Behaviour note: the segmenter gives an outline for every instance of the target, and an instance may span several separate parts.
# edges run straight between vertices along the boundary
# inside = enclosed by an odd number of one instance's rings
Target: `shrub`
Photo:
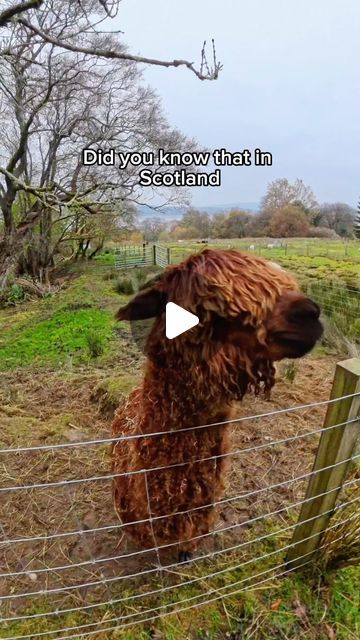
[[[135,272],[135,277],[137,281],[139,287],[143,284],[145,283],[148,278],[148,276],[147,272],[143,269],[137,269]]]
[[[23,287],[17,284],[13,284],[10,288],[8,293],[6,297],[6,304],[13,306],[17,303],[22,301],[25,297],[25,292]]]
[[[102,336],[98,332],[94,331],[89,331],[86,336],[86,340],[87,346],[91,358],[96,358],[104,353],[104,341]]]
[[[310,228],[308,234],[309,237],[320,238],[325,238],[338,239],[339,237],[337,233],[332,229],[322,226],[310,226]]]
[[[114,288],[117,293],[122,294],[129,295],[133,293],[134,293],[134,286],[132,280],[128,277],[122,277],[115,283]]]
[[[298,370],[298,365],[293,361],[289,361],[284,364],[283,369],[283,374],[284,378],[290,382],[294,382],[295,377]]]
[[[106,281],[115,279],[117,276],[117,274],[115,270],[113,269],[109,269],[111,270],[108,270],[104,273],[103,280]]]

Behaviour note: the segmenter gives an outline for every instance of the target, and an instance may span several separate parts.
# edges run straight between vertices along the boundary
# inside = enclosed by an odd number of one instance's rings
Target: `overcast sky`
[[[291,181],[299,177],[312,186],[319,201],[344,201],[354,206],[360,194],[360,5],[358,0],[123,0],[116,25],[124,31],[124,38],[132,53],[165,59],[182,58],[199,61],[203,38],[215,38],[218,56],[225,68],[216,82],[201,82],[186,69],[145,68],[145,78],[161,97],[165,111],[171,124],[209,148],[225,147],[233,151],[259,147],[273,154],[273,167],[240,167],[222,168],[222,187],[192,189],[193,205],[214,205],[245,201],[259,201],[269,181],[284,176]]]

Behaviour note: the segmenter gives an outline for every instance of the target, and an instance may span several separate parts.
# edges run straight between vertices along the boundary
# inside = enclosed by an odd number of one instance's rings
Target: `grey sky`
[[[222,204],[240,201],[259,201],[269,181],[279,177],[300,178],[312,186],[320,201],[344,201],[354,206],[360,194],[360,1],[354,0],[123,0],[117,24],[125,32],[124,37],[132,52],[163,59],[183,58],[199,61],[202,39],[215,37],[218,56],[225,66],[217,82],[201,82],[186,69],[145,68],[145,79],[159,92],[170,123],[209,148],[225,147],[232,151],[258,147],[273,154],[274,166],[222,168],[222,187],[192,189],[192,200],[195,205]]]

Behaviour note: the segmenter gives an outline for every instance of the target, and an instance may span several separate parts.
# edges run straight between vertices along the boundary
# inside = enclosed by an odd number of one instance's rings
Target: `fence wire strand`
[[[155,546],[149,549],[125,554],[101,558],[95,558],[78,563],[74,563],[52,567],[40,568],[31,568],[16,572],[0,573],[0,578],[5,578],[16,577],[33,573],[39,574],[62,571],[77,568],[109,562],[121,560],[144,553],[155,552],[157,555],[159,567],[161,568],[159,553],[160,550],[168,548],[211,536],[220,534],[241,526],[247,526],[257,520],[255,519],[235,524],[197,536],[188,539],[157,546],[154,532],[152,527],[152,532]],[[296,523],[284,528],[249,541],[236,545],[235,547],[226,549],[225,551],[234,550],[272,537],[293,529],[298,525]],[[301,522],[304,524],[313,521],[325,515],[332,513],[334,509],[331,509]],[[360,499],[360,496],[338,505],[337,510],[358,502]],[[278,513],[289,508],[288,507],[269,514],[262,515],[262,519]],[[201,560],[211,556],[212,554],[202,556],[197,556],[193,561]],[[314,496],[313,500],[331,492]],[[133,578],[143,574],[140,572],[131,576]],[[296,504],[301,505],[306,503],[306,499]],[[149,518],[150,525],[153,518]],[[122,579],[130,576],[124,575]]]
[[[49,634],[61,633],[68,631],[77,630],[112,622],[116,622],[139,616],[143,616],[149,613],[154,613],[164,608],[171,607],[198,599],[207,595],[206,593],[202,593],[173,603],[168,603],[142,611],[114,618],[61,629],[5,638],[2,640],[24,640]],[[278,550],[240,564],[234,567],[228,568],[203,576],[198,577],[186,582],[159,590],[161,592],[176,587],[186,586],[194,582],[201,580],[205,580],[227,572],[241,568],[253,562],[265,559],[275,554],[290,549],[293,545],[289,545]],[[215,593],[228,589],[276,570],[283,567],[283,563],[254,575],[246,577],[233,583],[211,590]],[[150,620],[148,618],[144,620],[136,620],[124,625],[99,630],[102,632],[117,629],[123,629],[136,624],[141,624]],[[168,612],[163,615],[172,615],[190,609],[194,606],[199,606],[207,604],[218,599],[218,597],[180,610],[178,609]],[[290,572],[294,569],[290,567],[276,576],[271,576],[267,579],[274,579]],[[318,550],[316,549],[297,557],[296,561],[313,554]],[[58,638],[55,640],[64,640],[74,638],[77,636],[66,636],[62,639]],[[340,539],[336,539],[329,544],[318,548],[326,548]],[[266,581],[264,581],[249,586],[249,588],[253,588]],[[99,631],[95,630],[81,635],[90,635]],[[220,597],[228,597],[234,593],[224,594]],[[310,561],[296,566],[299,568],[312,561]],[[340,522],[330,528],[339,526],[344,523]],[[156,619],[162,614],[158,614],[154,619]],[[312,536],[303,540],[311,539]],[[148,594],[137,594],[143,596]],[[112,604],[116,603],[113,599]]]
[[[204,458],[196,459],[174,464],[142,469],[131,471],[109,474],[102,476],[92,476],[92,477],[53,481],[45,483],[35,483],[27,485],[17,485],[1,487],[0,492],[3,493],[10,491],[41,489],[87,483],[90,482],[110,480],[116,478],[142,474],[147,473],[167,470],[172,468],[176,468],[212,460],[216,458],[220,458],[225,456],[236,455],[247,452],[269,447],[271,443],[260,445],[247,449],[239,450],[225,454],[221,454]],[[360,418],[357,417],[344,423],[339,423],[336,427],[359,422]],[[299,435],[290,439],[290,441],[295,439],[302,438],[301,433]],[[341,464],[349,460],[345,460],[336,464]],[[321,433],[322,429],[317,431]],[[289,438],[283,441],[289,441]]]
[[[11,544],[41,541],[45,542],[50,540],[65,537],[103,532],[121,528],[135,524],[144,523],[148,521],[145,519],[128,523],[115,523],[99,527],[84,529],[80,529],[68,532],[62,532],[45,535],[20,538],[8,539],[0,541],[0,547]],[[360,478],[356,478],[346,482],[342,485],[331,489],[327,491],[306,499],[286,506],[276,511],[264,514],[255,518],[249,520],[244,523],[239,523],[232,525],[228,528],[242,526],[282,512],[297,506],[301,505],[329,494],[351,485],[355,484],[360,481]],[[124,555],[123,557],[128,557],[150,551],[151,550],[143,550]],[[197,536],[191,539],[193,540],[210,534],[203,536]],[[170,543],[166,546],[171,546],[179,543]],[[238,496],[239,500],[244,498],[242,496]],[[216,531],[224,531],[224,529]]]
[[[25,592],[18,594],[11,594],[0,597],[3,600],[13,600],[18,598],[42,595],[42,596],[57,593],[83,588],[97,586],[101,584],[117,582],[127,579],[133,579],[141,576],[153,574],[161,570],[166,570],[173,569],[180,566],[188,565],[232,551],[262,540],[272,535],[267,534],[256,539],[214,551],[192,559],[166,565],[157,566],[152,568],[131,574],[122,575],[91,582],[45,590],[44,589],[34,592]],[[242,564],[242,566],[264,559],[282,551],[287,550],[297,545],[320,535],[347,522],[359,518],[359,513],[352,516],[308,537],[302,539],[301,541],[293,543],[275,551],[260,557],[254,558]],[[297,527],[297,523],[275,533],[279,534]],[[306,520],[301,523],[310,522],[320,516],[315,516]],[[325,515],[331,512],[325,512],[320,515]]]
[[[230,424],[235,424],[255,419],[259,419],[287,413],[331,404],[359,396],[360,392],[355,393],[332,399],[305,404],[276,410],[268,412],[235,418],[229,420],[171,430],[157,432],[134,434],[127,436],[122,436],[84,441],[53,444],[27,447],[23,447],[0,449],[0,454],[19,453],[77,447],[101,444],[107,444],[138,439],[168,435],[172,435],[189,431],[194,431],[202,429]]]

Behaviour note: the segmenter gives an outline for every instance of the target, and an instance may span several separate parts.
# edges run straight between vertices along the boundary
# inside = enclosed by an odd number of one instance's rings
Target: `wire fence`
[[[360,279],[357,261],[360,263],[360,255],[357,246],[350,251],[350,246],[344,245],[339,248],[352,256],[354,268],[350,279],[346,270],[338,276],[338,272],[332,273],[332,282],[328,280],[327,273],[309,269],[304,273],[298,270],[296,261],[293,266],[294,273],[305,292],[320,304],[323,314],[332,320],[341,332],[355,342],[359,340],[360,296]],[[118,248],[114,253],[102,256],[107,259],[103,264],[99,258],[97,267],[101,269],[101,263],[107,269],[123,270],[132,267],[159,267],[164,268],[169,264],[176,264],[193,254],[197,246],[200,252],[206,245],[199,243],[186,247],[144,243],[143,245],[124,245]],[[282,264],[286,264],[286,268],[291,271],[292,265],[282,261],[286,257],[306,255],[314,257],[324,255],[315,253],[318,249],[316,243],[308,246],[304,254],[304,242],[297,250],[295,246],[284,243],[280,245],[249,245],[246,241],[228,246],[235,249],[246,250]],[[254,247],[251,251],[249,246]]]
[[[341,243],[334,247],[331,243],[306,242],[302,241],[298,243],[282,241],[266,242],[255,242],[248,239],[242,240],[223,240],[209,239],[211,240],[193,241],[189,240],[176,244],[169,244],[165,245],[145,242],[144,243],[119,245],[115,250],[105,253],[108,257],[109,264],[117,264],[118,268],[127,268],[131,266],[139,266],[152,263],[158,263],[153,258],[154,247],[159,247],[159,252],[164,249],[164,264],[176,263],[186,258],[197,250],[201,250],[209,246],[244,251],[271,259],[280,259],[296,257],[315,258],[327,258],[356,264],[360,262],[360,248],[358,242],[346,243]],[[103,261],[100,255],[99,262]]]
[[[317,411],[353,404],[360,396],[360,391],[330,399],[177,430],[70,442],[60,442],[22,447],[7,446],[0,449],[0,454],[6,482],[0,489],[2,500],[0,598],[4,640],[16,640],[45,637],[54,640],[77,638],[123,630],[136,625],[149,625],[170,615],[178,614],[238,595],[261,585],[274,584],[294,569],[295,563],[287,558],[287,553],[300,545],[294,539],[300,509],[330,496],[336,499],[336,507],[324,508],[302,521],[302,526],[340,513],[338,518],[319,530],[302,538],[301,544],[329,531],[335,531],[330,544],[336,547],[338,529],[360,518],[359,465],[360,454],[354,446],[351,454],[320,468],[311,467],[319,439],[359,428],[359,415],[347,415],[340,420],[322,427]],[[231,426],[235,435],[233,448],[224,454],[200,457],[189,456],[185,461],[116,473],[86,474],[91,459],[106,469],[108,465],[107,451],[109,446],[152,438],[156,439],[176,433]],[[199,465],[212,460],[216,463],[224,457],[232,459],[235,481],[231,483],[228,496],[199,505],[158,515],[153,513],[148,478],[161,471]],[[148,517],[122,523],[113,519],[108,483],[117,477],[144,476],[146,489]],[[196,512],[215,507],[221,519],[214,529],[192,537],[163,544],[158,543],[154,527],[158,521]],[[265,439],[250,445],[235,446],[248,425],[282,420],[294,431],[286,437]],[[322,474],[339,469],[347,470],[344,480],[310,496],[306,495],[306,485]],[[147,549],[131,548],[126,533],[139,524],[150,524],[154,544]],[[314,555],[324,547],[320,544],[315,549],[296,555],[296,567],[304,568],[313,563]],[[182,542],[198,542],[198,551],[190,558],[182,559],[175,554]],[[297,450],[302,457],[299,469],[285,464],[286,456]],[[20,510],[22,516],[17,520],[14,515]],[[312,426],[315,415],[320,424]],[[68,529],[72,518],[76,526]]]

